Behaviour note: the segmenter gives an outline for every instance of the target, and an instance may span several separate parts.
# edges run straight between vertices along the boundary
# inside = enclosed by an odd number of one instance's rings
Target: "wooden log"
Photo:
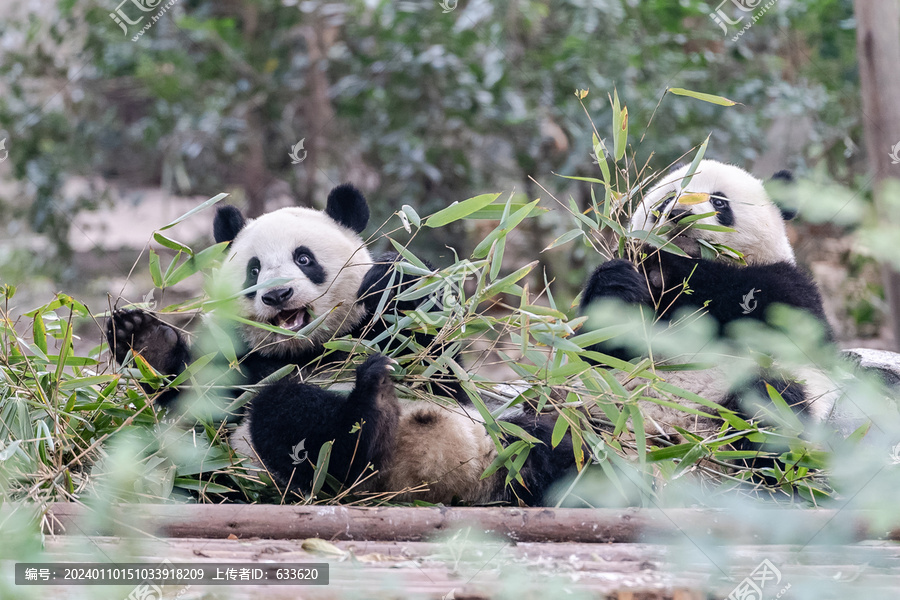
[[[852,511],[772,509],[770,524],[754,526],[747,517],[721,510],[691,509],[587,509],[402,507],[366,508],[339,506],[244,505],[127,505],[118,507],[102,518],[84,519],[87,508],[71,503],[55,503],[48,508],[44,532],[49,534],[122,535],[144,532],[166,537],[241,538],[300,539],[316,537],[328,540],[374,540],[421,541],[435,538],[466,526],[516,542],[659,543],[690,540],[711,543],[785,543],[784,527],[777,524],[790,522],[793,533],[804,537],[803,543],[831,543],[869,539],[900,540],[900,529],[876,530],[864,513]]]

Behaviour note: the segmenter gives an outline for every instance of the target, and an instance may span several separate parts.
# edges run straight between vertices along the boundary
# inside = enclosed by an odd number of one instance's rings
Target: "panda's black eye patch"
[[[253,257],[248,261],[244,285],[244,289],[251,287],[257,284],[261,268],[261,263],[257,257]],[[249,298],[254,298],[256,294],[256,291],[245,294]]]
[[[723,192],[717,191],[710,195],[712,204],[716,212],[716,219],[721,225],[729,227],[734,224],[734,214],[730,203],[727,197]]]
[[[295,263],[312,283],[316,285],[320,285],[324,283],[326,278],[326,273],[323,267],[318,263],[314,254],[307,246],[299,246],[294,250],[293,259]]]

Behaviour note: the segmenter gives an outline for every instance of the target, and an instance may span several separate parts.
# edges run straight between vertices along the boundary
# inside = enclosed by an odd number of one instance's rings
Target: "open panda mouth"
[[[299,307],[301,308],[281,311],[269,320],[270,324],[292,331],[297,332],[311,322],[311,317],[306,307]]]
[[[693,236],[688,233],[688,229],[686,228],[669,238],[672,243],[692,257],[699,258],[701,254],[699,241]]]

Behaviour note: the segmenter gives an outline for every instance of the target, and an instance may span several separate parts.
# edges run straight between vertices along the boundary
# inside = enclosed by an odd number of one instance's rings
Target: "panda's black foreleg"
[[[139,354],[161,375],[174,376],[183,372],[190,360],[190,350],[184,339],[176,329],[161,321],[151,314],[138,309],[123,309],[115,311],[107,321],[106,335],[108,344],[119,365],[124,364],[128,353]],[[156,399],[156,404],[165,405],[171,402],[177,395],[177,390],[167,390]],[[142,385],[147,393],[153,393],[149,385]]]
[[[652,300],[646,279],[629,260],[621,259],[613,259],[599,266],[591,275],[583,291],[579,312],[582,316],[587,313],[591,305],[605,299],[617,299],[625,303],[652,306]],[[588,350],[600,352],[624,360],[635,358],[635,351],[616,343],[614,339],[588,347]]]
[[[591,275],[585,287],[581,302],[582,312],[592,303],[607,298],[617,299],[630,304],[649,304],[651,300],[647,283],[645,278],[630,261],[623,259],[612,259],[597,267]]]
[[[380,354],[369,358],[357,368],[355,386],[348,396],[307,384],[280,382],[264,387],[252,401],[248,410],[250,440],[257,457],[280,483],[306,491],[311,488],[316,463],[322,444],[333,441],[328,472],[343,484],[353,484],[370,462],[377,470],[389,458],[399,418],[400,409],[389,374],[391,360]]]

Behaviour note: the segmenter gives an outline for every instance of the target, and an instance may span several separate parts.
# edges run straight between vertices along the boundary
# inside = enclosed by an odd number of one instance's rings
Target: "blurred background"
[[[590,270],[603,259],[579,244],[538,253],[574,223],[556,200],[589,206],[590,185],[555,175],[597,177],[600,171],[591,156],[591,121],[607,136],[612,119],[609,96],[615,89],[628,110],[632,164],[661,171],[711,136],[706,157],[735,163],[764,178],[785,167],[830,193],[835,210],[817,215],[814,196],[790,228],[800,262],[812,270],[825,295],[829,317],[843,346],[894,347],[879,265],[857,234],[870,218],[872,178],[865,150],[853,4],[845,0],[777,0],[748,30],[732,2],[601,0],[506,1],[464,0],[322,2],[314,0],[125,0],[30,0],[0,5],[0,215],[0,281],[17,285],[16,308],[25,312],[63,290],[100,313],[120,296],[138,302],[153,289],[145,264],[151,231],[220,191],[252,216],[290,204],[321,207],[331,186],[349,180],[365,191],[373,207],[372,233],[405,203],[424,215],[484,191],[523,194],[551,210],[514,231],[504,262],[510,270],[539,258],[557,297],[569,306]],[[487,230],[462,222],[416,240],[411,249],[441,266],[467,254]],[[209,240],[212,210],[179,225],[178,239],[189,244]],[[664,93],[671,86],[726,96],[740,104],[728,108]],[[198,294],[201,281],[190,282],[168,293],[167,303]],[[574,91],[590,90],[581,105]],[[728,17],[719,24],[709,14]]]

